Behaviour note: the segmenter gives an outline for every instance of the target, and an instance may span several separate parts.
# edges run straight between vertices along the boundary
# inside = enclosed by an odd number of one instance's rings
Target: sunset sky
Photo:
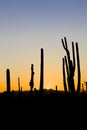
[[[6,69],[8,68],[10,69],[11,79],[11,90],[17,90],[18,88],[18,77],[20,77],[21,83],[23,90],[30,90],[29,83],[31,76],[31,64],[34,64],[34,69],[35,73],[34,80],[35,86],[38,90],[39,88],[40,76],[40,49],[43,48],[44,50],[44,88],[50,89],[49,88],[55,89],[56,84],[57,85],[59,89],[63,89],[62,72],[62,59],[65,54],[66,54],[62,46],[61,39],[62,38],[66,36],[67,37],[68,45],[71,51],[71,43],[72,41],[77,42],[79,43],[79,47],[81,66],[81,82],[86,81],[87,81],[87,55],[86,57],[87,51],[87,0],[0,0],[0,92],[5,91],[6,89]],[[71,54],[72,56],[72,51]]]

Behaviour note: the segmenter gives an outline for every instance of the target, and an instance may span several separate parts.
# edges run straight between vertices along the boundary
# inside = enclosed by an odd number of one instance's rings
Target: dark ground
[[[39,91],[33,91],[31,95],[30,91],[25,91],[21,93],[17,92],[6,93],[6,92],[0,94],[0,109],[8,109],[8,111],[11,110],[15,110],[12,112],[16,111],[15,112],[21,111],[30,112],[28,111],[35,113],[37,109],[38,113],[39,112],[44,110],[45,111],[51,110],[55,112],[58,110],[64,112],[64,111],[68,111],[73,108],[73,110],[77,108],[78,110],[82,108],[82,107],[86,108],[87,104],[87,93],[73,94],[69,93],[65,94],[65,92],[61,91],[57,91],[57,92],[53,90],[44,90],[43,95],[40,95]]]
[[[72,105],[76,105],[76,106],[81,104],[86,105],[87,101],[87,94],[86,92],[78,94],[65,93],[64,91],[47,90],[45,90],[44,89],[43,94],[39,94],[41,93],[37,90],[38,91],[33,91],[32,93],[29,91],[19,92],[21,93],[14,91],[13,91],[9,93],[6,92],[0,93],[0,103],[2,108],[3,104],[8,108],[9,106],[10,108],[10,105],[15,107],[17,105],[19,107],[23,106],[21,105],[31,108],[33,106],[37,108],[38,107],[41,105],[44,107],[47,106],[51,106],[55,105],[53,106],[58,107],[56,106],[61,107],[61,105],[65,105],[63,106],[71,104]]]
[[[30,92],[26,91],[19,94],[18,92],[12,92],[9,94],[5,92],[0,94],[0,116],[1,122],[10,122],[6,125],[9,127],[9,123],[10,123],[15,127],[20,126],[22,129],[22,126],[28,126],[28,128],[32,127],[32,130],[34,126],[35,127],[38,129],[38,128],[42,129],[46,129],[46,126],[48,126],[50,130],[51,124],[54,128],[53,130],[55,130],[55,127],[58,129],[61,123],[61,130],[64,125],[64,122],[66,125],[64,126],[69,126],[70,123],[70,128],[72,125],[72,127],[76,124],[77,124],[79,118],[80,121],[84,120],[87,116],[87,94],[85,93],[81,93],[78,95],[72,95],[69,93],[66,94],[62,91],[56,91],[58,92],[51,90],[44,90],[43,95],[44,96],[40,95],[39,91],[34,92],[33,91],[32,96]]]

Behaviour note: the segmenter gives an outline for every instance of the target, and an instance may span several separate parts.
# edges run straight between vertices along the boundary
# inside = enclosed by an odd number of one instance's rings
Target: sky
[[[71,45],[72,41],[77,42],[78,42],[79,46],[80,57],[81,71],[81,82],[87,81],[87,62],[86,58],[87,46],[87,0],[0,0],[0,92],[5,91],[6,91],[6,69],[8,68],[10,69],[11,81],[11,90],[18,90],[18,77],[20,77],[20,83],[23,90],[28,90],[30,89],[29,82],[31,78],[31,64],[34,64],[34,73],[35,71],[34,80],[34,87],[39,90],[40,78],[40,49],[43,48],[44,50],[44,88],[49,89],[49,88],[54,89],[57,84],[58,88],[58,89],[63,90],[62,64],[62,59],[66,54],[63,48],[61,41],[62,38],[66,37],[68,42],[68,45],[71,53]],[[75,85],[76,83],[77,75],[75,77]],[[71,55],[72,57],[72,52]]]

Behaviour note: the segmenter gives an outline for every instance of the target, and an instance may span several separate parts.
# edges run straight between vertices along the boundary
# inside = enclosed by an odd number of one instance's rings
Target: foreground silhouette
[[[62,38],[62,44],[64,49],[65,49],[67,56],[64,56],[63,61],[63,80],[65,92],[67,92],[68,89],[71,93],[73,93],[74,95],[75,91],[75,86],[74,81],[75,71],[76,65],[75,58],[74,42],[72,42],[72,48],[73,60],[71,60],[70,55],[70,54],[67,43],[66,37],[64,37],[64,41]],[[75,44],[76,46],[76,50],[77,64],[78,79],[77,89],[77,93],[80,93],[81,81],[81,77],[80,66],[79,51],[78,47],[78,43]],[[66,82],[65,69],[65,65],[66,65],[67,79],[67,84]],[[68,83],[68,87],[67,89],[67,85]]]
[[[41,58],[40,71],[40,94],[42,95],[43,94],[43,90],[44,80],[44,51],[42,47],[41,49]]]
[[[63,70],[63,75],[64,91],[62,91],[58,90],[58,86],[56,84],[55,89],[55,90],[50,89],[48,90],[44,89],[44,50],[45,49],[41,48],[40,61],[40,83],[39,90],[36,90],[36,88],[34,88],[34,74],[35,74],[34,70],[34,66],[35,65],[31,64],[31,78],[29,83],[30,89],[30,91],[22,91],[22,87],[20,87],[20,79],[18,76],[18,91],[11,91],[10,80],[10,69],[7,69],[6,72],[6,92],[0,93],[0,102],[1,106],[3,106],[2,104],[6,105],[6,107],[9,107],[12,103],[15,109],[16,105],[17,107],[27,106],[29,109],[33,107],[34,104],[34,108],[43,106],[44,107],[50,106],[50,108],[54,106],[55,107],[58,105],[60,109],[63,104],[63,109],[65,109],[65,105],[71,104],[71,106],[72,106],[76,105],[74,104],[75,102],[78,104],[78,97],[82,97],[80,99],[85,97],[86,100],[87,96],[87,91],[81,91],[81,78],[80,63],[79,52],[78,43],[75,44],[76,49],[77,65],[78,81],[77,90],[75,90],[74,78],[75,74],[76,63],[75,58],[74,42],[72,42],[72,48],[73,60],[71,60],[70,53],[69,49],[68,48],[66,37],[65,36],[63,40],[62,38],[62,43],[63,47],[66,52],[66,54],[68,55],[64,56],[62,64]],[[67,73],[67,77],[66,79],[66,75]],[[87,82],[86,85],[87,87]],[[72,99],[73,97],[73,101]],[[62,103],[61,101],[62,99]],[[81,105],[81,102],[80,103]]]
[[[10,93],[10,70],[8,68],[6,71],[6,80],[7,88],[7,92]]]
[[[34,66],[35,65],[31,64],[31,79],[29,83],[31,91],[31,95],[32,94],[32,90],[34,87]]]
[[[78,114],[80,117],[82,113],[83,115],[83,108],[86,113],[87,109],[86,104],[87,94],[80,93],[77,97],[77,95],[72,96],[71,93],[69,93],[67,92],[66,96],[64,91],[48,90],[43,90],[43,96],[40,96],[39,94],[39,90],[35,90],[37,91],[32,91],[32,97],[30,91],[22,92],[19,96],[19,92],[10,92],[10,93],[9,97],[7,93],[0,94],[0,118],[2,121],[2,117],[3,117],[6,123],[8,122],[8,126],[5,127],[8,128],[11,123],[12,128],[16,127],[15,126],[18,128],[18,124],[21,130],[24,123],[24,128],[26,128],[33,129],[33,127],[36,129],[46,127],[43,129],[47,128],[47,123],[50,128],[52,123],[53,124],[53,128],[56,127],[55,129],[58,128],[62,128],[60,127],[59,126],[61,122],[62,124],[66,122],[66,125],[70,127],[69,128],[73,125],[72,120],[78,119]],[[11,121],[12,123],[13,121],[13,127],[12,125]],[[71,124],[69,122],[70,120]],[[67,123],[68,120],[68,125]],[[2,113],[2,116],[1,115]],[[65,125],[64,126],[65,128]]]

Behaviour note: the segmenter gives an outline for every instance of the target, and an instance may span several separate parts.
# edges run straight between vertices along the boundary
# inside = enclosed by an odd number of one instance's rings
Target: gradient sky
[[[35,78],[35,86],[38,90],[39,86],[40,76],[40,49],[44,47],[45,60],[44,76],[45,80],[44,83],[44,87],[48,89],[49,88],[55,89],[56,84],[57,85],[59,89],[63,89],[62,74],[62,58],[65,54],[65,52],[62,46],[61,42],[61,38],[65,37],[66,35],[68,42],[69,48],[71,48],[71,43],[72,41],[80,43],[79,44],[80,57],[81,65],[81,75],[82,81],[80,82],[87,81],[87,59],[86,55],[87,51],[87,0],[0,0],[0,92],[5,91],[6,89],[6,69],[8,68],[10,69],[11,77],[11,90],[16,90],[18,89],[18,85],[17,78],[20,77],[21,83],[23,90],[28,90],[30,89],[29,85],[31,70],[30,71],[31,65],[32,64],[34,64]]]

